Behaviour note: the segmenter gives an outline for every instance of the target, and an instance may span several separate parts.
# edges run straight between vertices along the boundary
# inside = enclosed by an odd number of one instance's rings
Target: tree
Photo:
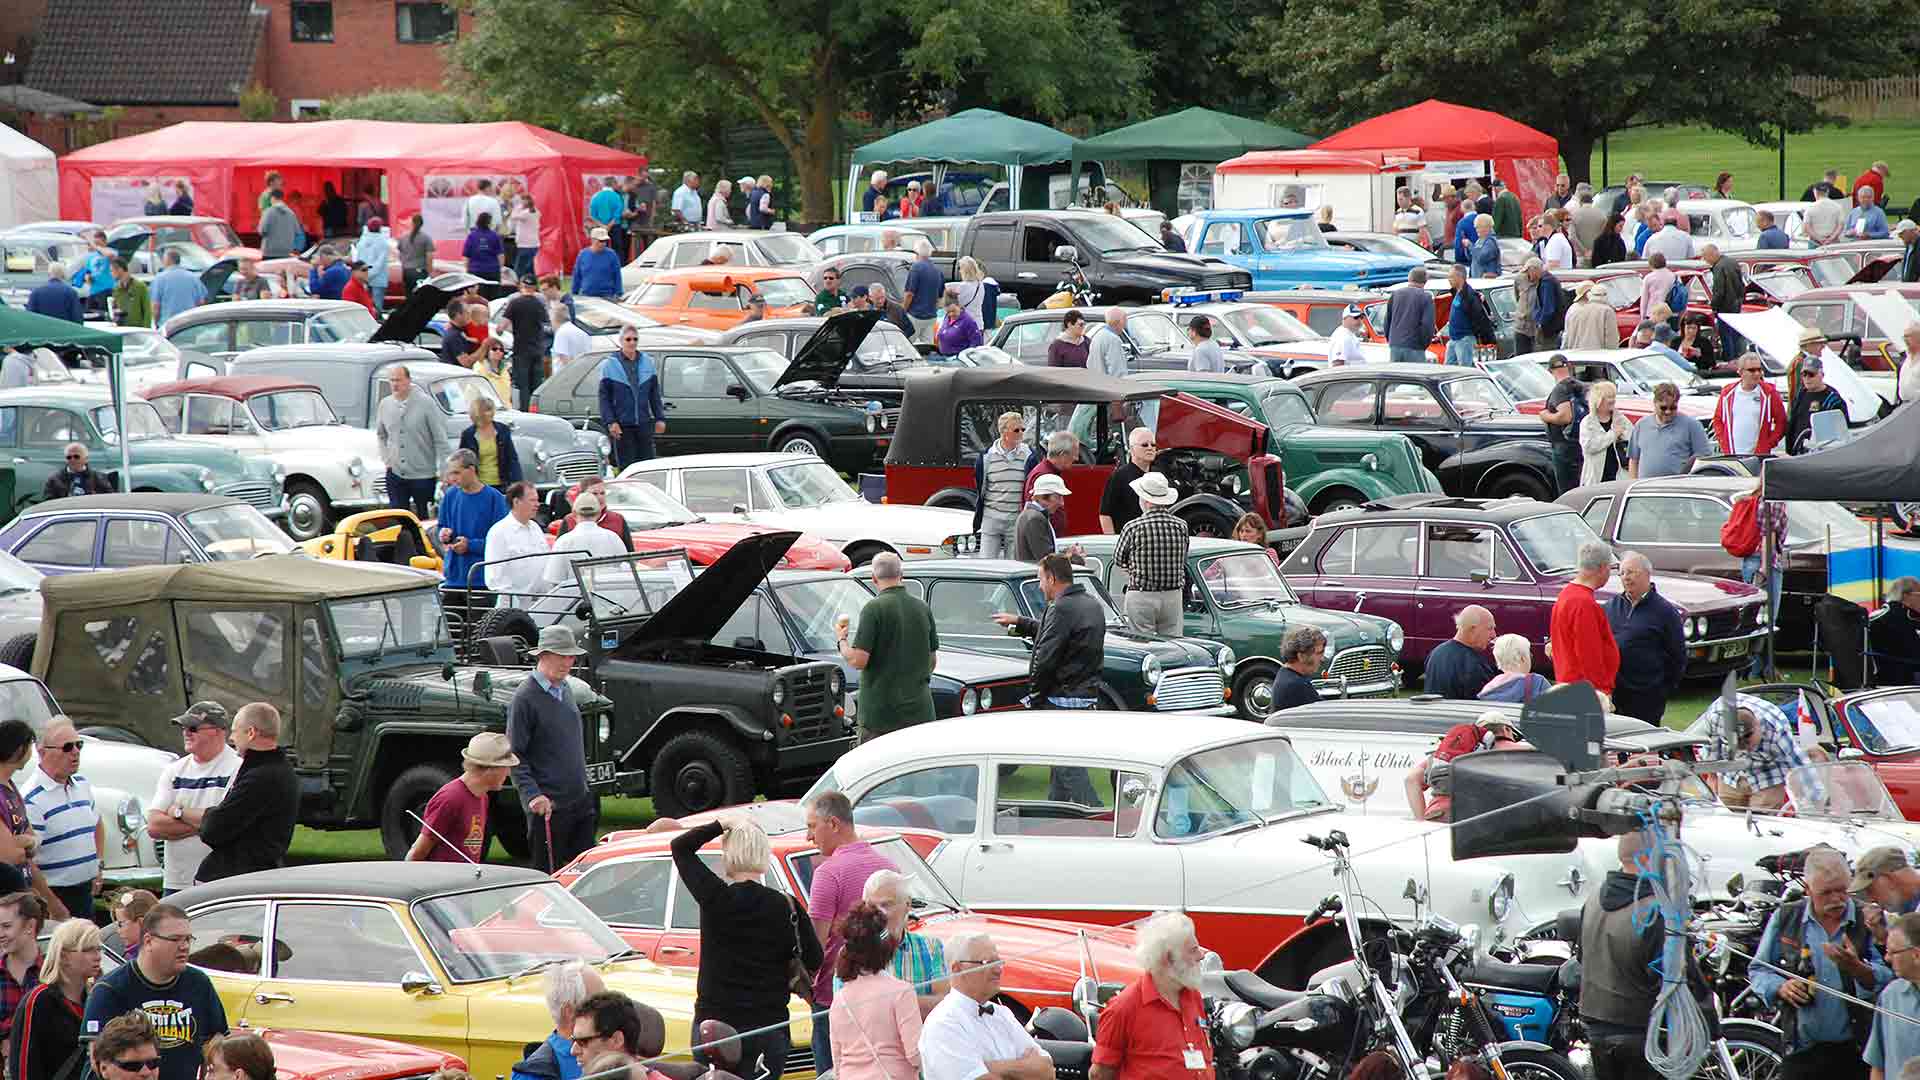
[[[381,89],[350,97],[330,99],[326,104],[325,113],[328,119],[376,120],[419,123],[469,123],[495,119],[481,102],[460,94],[409,89],[386,90]]]
[[[1123,115],[1139,103],[1140,60],[1116,20],[1093,0],[948,0],[940,5],[903,0],[810,0],[799,7],[761,0],[465,0],[475,27],[453,47],[455,63],[478,90],[537,121],[586,138],[631,122],[718,115],[763,123],[792,158],[802,187],[804,219],[821,221],[833,218],[837,128],[844,115],[856,108],[889,115],[897,98],[924,101],[929,88],[967,87],[985,98],[1049,118],[1088,112],[1084,102],[1096,94],[1114,115]]]
[[[1238,59],[1247,73],[1272,79],[1290,96],[1279,119],[1325,132],[1431,97],[1496,111],[1554,135],[1573,179],[1589,179],[1593,148],[1605,134],[1645,123],[1700,124],[1773,146],[1782,127],[1795,132],[1840,120],[1791,86],[1793,76],[1810,73],[1844,79],[1882,75],[1889,58],[1907,55],[1917,0],[1843,0],[1810,8],[1775,0],[1684,0],[1652,6],[1630,0],[1597,0],[1569,5],[1542,5],[1530,0],[1497,0],[1467,8],[1436,0],[1358,0],[1336,5],[1297,4],[1256,20]]]

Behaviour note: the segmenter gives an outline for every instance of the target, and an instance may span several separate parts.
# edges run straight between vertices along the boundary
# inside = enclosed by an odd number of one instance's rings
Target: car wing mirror
[[[1842,761],[1863,761],[1866,757],[1864,751],[1856,747],[1844,747],[1839,749],[1838,758]]]
[[[415,970],[405,973],[400,980],[400,987],[404,993],[411,994],[438,995],[444,992],[443,987],[427,973]]]
[[[729,384],[726,390],[728,395],[742,401],[746,399],[747,395],[746,388],[740,384]]]
[[[735,638],[732,643],[732,648],[764,652],[766,649],[763,641],[755,637],[742,635]]]
[[[1491,576],[1487,570],[1472,570],[1469,574],[1470,580],[1476,584],[1485,585],[1489,583]]]
[[[736,503],[732,505],[730,512],[735,515],[744,516],[748,514],[748,509],[746,505],[741,503]]]
[[[1052,256],[1055,261],[1070,262],[1078,262],[1077,248],[1072,245],[1061,245],[1054,248]]]

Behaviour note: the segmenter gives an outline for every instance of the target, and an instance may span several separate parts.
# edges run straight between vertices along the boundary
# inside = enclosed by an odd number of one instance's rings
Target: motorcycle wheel
[[[1499,1058],[1511,1080],[1587,1080],[1585,1073],[1573,1064],[1567,1056],[1556,1052],[1516,1048],[1500,1050]],[[1741,1080],[1751,1080],[1743,1074]]]
[[[1779,1030],[1770,1025],[1748,1020],[1728,1019],[1720,1023],[1730,1056],[1741,1080],[1777,1080],[1785,1053],[1784,1038]],[[1716,1055],[1710,1055],[1697,1075],[1700,1080],[1726,1080]]]

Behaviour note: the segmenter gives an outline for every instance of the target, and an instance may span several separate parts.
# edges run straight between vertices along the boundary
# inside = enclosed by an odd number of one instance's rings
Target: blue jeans
[[[526,280],[535,275],[535,258],[539,248],[520,247],[517,251],[514,258],[512,267],[516,276],[519,280]]]
[[[1742,580],[1750,584],[1759,585],[1767,590],[1770,626],[1777,622],[1783,579],[1783,568],[1777,564],[1765,584],[1760,581],[1763,561],[1761,553],[1757,552],[1742,558]],[[1765,670],[1764,650],[1755,651],[1747,671],[1748,677],[1759,677]]]
[[[389,506],[393,508],[409,509],[422,521],[428,520],[430,507],[437,484],[436,477],[402,478],[389,469],[387,476]]]
[[[1449,339],[1446,351],[1446,361],[1448,365],[1473,366],[1478,339],[1471,337]]]
[[[828,1012],[825,1006],[815,1005],[816,1014],[813,1019],[811,1046],[816,1074],[822,1074],[832,1068],[832,1056]]]
[[[1433,361],[1431,355],[1423,349],[1412,349],[1400,347],[1390,347],[1390,361],[1394,363],[1429,363]]]

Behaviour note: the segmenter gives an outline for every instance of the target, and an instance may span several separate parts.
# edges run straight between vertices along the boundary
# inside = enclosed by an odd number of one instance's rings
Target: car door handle
[[[665,410],[670,411],[674,410],[677,406],[675,402],[663,402],[663,406]]]
[[[255,1003],[263,1005],[273,1003],[293,1004],[295,1000],[291,994],[263,992],[256,992],[254,996]]]
[[[1346,587],[1344,582],[1329,580],[1324,580],[1320,582],[1320,587],[1329,587],[1342,588]]]
[[[28,464],[28,459],[21,457],[14,457],[11,462],[16,465]]]
[[[1018,272],[1016,276],[1020,278],[1029,279],[1035,278],[1039,275],[1033,272]]]
[[[689,955],[694,951],[690,948],[675,946],[663,946],[658,951],[658,955],[662,956],[671,955]]]
[[[1006,851],[1013,851],[1013,845],[1008,842],[983,842],[978,845],[979,852]]]

